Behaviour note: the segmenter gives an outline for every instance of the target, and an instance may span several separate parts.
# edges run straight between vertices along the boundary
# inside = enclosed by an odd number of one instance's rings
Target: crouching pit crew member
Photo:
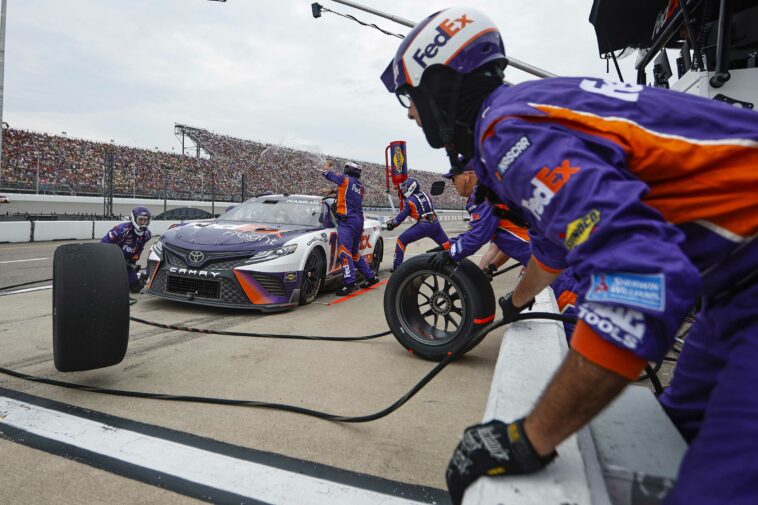
[[[400,189],[406,199],[404,207],[397,215],[386,222],[387,230],[392,230],[398,226],[409,216],[418,221],[402,233],[397,239],[396,247],[393,259],[392,272],[402,264],[407,245],[426,237],[433,239],[437,244],[445,249],[449,248],[449,239],[440,224],[431,199],[420,187],[418,180],[411,177],[401,183]]]
[[[323,176],[330,181],[338,185],[337,190],[336,215],[338,220],[338,227],[339,254],[343,272],[343,287],[336,292],[336,296],[344,296],[356,291],[356,267],[366,279],[361,285],[362,289],[378,283],[378,279],[361,254],[359,248],[364,226],[362,203],[365,189],[363,183],[359,180],[361,175],[361,167],[353,162],[346,162],[343,174],[336,173],[331,170],[335,165],[330,161],[325,164],[326,169],[322,171]]]
[[[452,8],[430,16],[408,33],[381,80],[407,106],[433,148],[446,148],[453,165],[460,154],[474,161],[479,183],[489,189],[492,199],[522,213],[529,224],[532,258],[512,297],[501,304],[507,322],[568,267],[577,278],[579,319],[568,354],[531,411],[519,420],[496,420],[467,428],[448,466],[446,480],[454,502],[460,504],[466,487],[482,476],[526,474],[540,471],[557,456],[555,447],[601,412],[641,371],[647,361],[661,360],[671,347],[677,330],[699,295],[704,299],[702,310],[691,329],[670,385],[659,400],[690,445],[664,504],[750,504],[758,502],[758,399],[754,388],[758,380],[758,239],[758,115],[753,111],[679,92],[594,78],[550,78],[507,87],[502,82],[507,59],[500,33],[487,16],[471,8]],[[453,23],[445,49],[432,56],[423,48],[433,43],[442,23]]]
[[[468,163],[463,168],[453,167],[443,177],[451,179],[457,192],[462,196],[467,198],[466,209],[470,215],[469,230],[450,241],[450,250],[437,252],[432,258],[432,268],[440,272],[446,263],[459,261],[473,254],[490,241],[498,247],[506,261],[511,257],[523,265],[527,265],[531,255],[530,239],[522,217],[503,204],[492,204],[477,192],[478,186],[478,179],[473,169],[473,163]],[[574,283],[571,273],[567,271],[551,283],[560,313],[576,318]],[[574,323],[563,322],[566,337],[570,337],[574,329]],[[483,270],[491,270],[491,262]],[[481,193],[486,193],[485,188],[479,188]]]
[[[145,245],[151,239],[152,235],[148,228],[151,220],[151,214],[148,208],[139,206],[131,211],[130,220],[114,227],[101,239],[101,243],[109,243],[116,244],[122,249],[127,265],[129,288],[132,293],[139,293],[144,285],[145,277],[137,275],[142,267],[138,263]]]

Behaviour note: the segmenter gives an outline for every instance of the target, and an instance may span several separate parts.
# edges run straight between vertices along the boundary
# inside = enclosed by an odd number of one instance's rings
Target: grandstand
[[[185,125],[175,125],[176,132],[195,143],[194,155],[168,153],[69,137],[9,128],[4,130],[2,164],[0,171],[0,191],[27,192],[68,195],[103,195],[105,183],[105,154],[112,153],[114,157],[114,196],[125,197],[163,198],[190,200],[240,200],[243,174],[247,181],[247,195],[268,191],[291,193],[313,193],[329,185],[315,168],[312,154],[295,149],[280,149],[274,158],[260,155],[270,144],[236,138]],[[386,207],[388,203],[385,190],[384,165],[328,155],[339,166],[349,160],[364,166],[363,179],[367,189],[364,204],[369,207]],[[449,184],[444,194],[434,198],[438,208],[461,209],[464,202]],[[411,170],[411,174],[420,180],[423,188],[428,190],[432,182],[440,179],[440,174]]]

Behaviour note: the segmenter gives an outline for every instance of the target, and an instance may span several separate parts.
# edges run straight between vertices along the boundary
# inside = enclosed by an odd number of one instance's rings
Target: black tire
[[[376,242],[373,250],[373,254],[372,261],[370,266],[375,275],[378,275],[380,266],[383,259],[384,247],[383,238],[379,237]]]
[[[128,345],[129,323],[129,289],[126,263],[121,249],[113,244],[92,243],[88,244],[71,244],[58,247],[54,252],[53,279],[53,354],[56,369],[63,372],[90,370],[115,365],[123,361]]]
[[[489,281],[483,272],[472,261],[464,260],[459,265],[447,265],[442,273],[434,272],[429,268],[428,261],[431,255],[425,254],[413,258],[403,263],[391,276],[385,291],[384,306],[386,320],[396,339],[407,349],[422,358],[439,361],[446,357],[488,324],[494,320],[496,309],[494,294]],[[483,335],[468,344],[467,353],[485,337]]]
[[[314,248],[311,252],[306,260],[303,272],[302,280],[301,284],[299,301],[300,305],[306,305],[312,303],[317,297],[323,284],[325,267],[325,258],[318,248]]]

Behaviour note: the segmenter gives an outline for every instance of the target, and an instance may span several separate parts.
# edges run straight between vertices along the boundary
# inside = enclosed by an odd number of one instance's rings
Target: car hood
[[[300,235],[310,232],[319,230],[320,228],[286,225],[278,225],[224,221],[202,222],[192,223],[172,229],[164,234],[165,243],[185,248],[199,248],[220,251],[233,250],[258,251],[281,245]]]

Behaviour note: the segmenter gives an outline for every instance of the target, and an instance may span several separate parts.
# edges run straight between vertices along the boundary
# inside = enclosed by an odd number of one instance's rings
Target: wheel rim
[[[316,254],[311,254],[306,261],[306,264],[303,273],[302,285],[301,289],[307,299],[315,294],[320,282],[320,257]]]
[[[462,299],[462,290],[451,278],[444,274],[427,270],[423,270],[410,275],[403,280],[398,290],[395,307],[400,323],[407,334],[413,339],[427,346],[440,346],[448,344],[459,336],[467,311]]]

